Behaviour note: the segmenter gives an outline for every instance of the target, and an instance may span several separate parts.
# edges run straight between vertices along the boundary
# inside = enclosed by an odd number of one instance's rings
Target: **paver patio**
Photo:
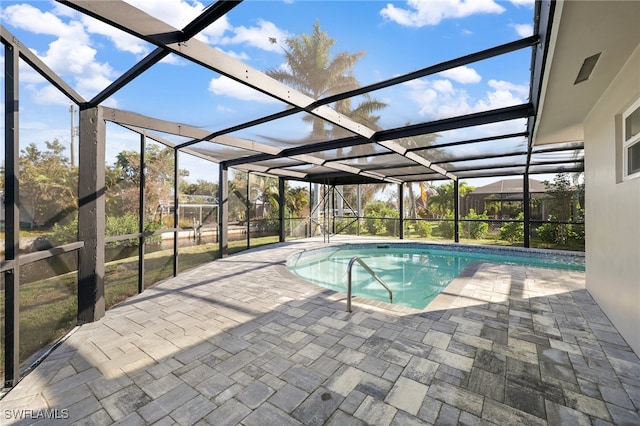
[[[354,298],[352,314],[345,312],[345,295],[314,286],[292,275],[283,263],[290,254],[324,244],[317,240],[303,240],[249,251],[193,269],[158,285],[108,311],[102,320],[76,328],[48,357],[0,401],[2,424],[42,424],[275,425],[298,424],[310,425],[517,424],[640,424],[640,362],[584,288],[584,273],[484,263],[449,286],[441,296],[423,311]]]

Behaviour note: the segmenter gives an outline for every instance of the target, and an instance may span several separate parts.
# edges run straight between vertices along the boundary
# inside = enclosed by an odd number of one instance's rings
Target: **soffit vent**
[[[589,79],[597,63],[602,52],[600,52],[585,59],[579,71],[574,84],[575,85]]]

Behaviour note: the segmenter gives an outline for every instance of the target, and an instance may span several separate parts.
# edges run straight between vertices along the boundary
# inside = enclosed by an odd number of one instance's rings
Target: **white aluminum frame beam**
[[[297,107],[317,117],[371,140],[376,132],[372,129],[349,118],[326,105],[317,106],[316,100],[291,88],[260,71],[255,69],[196,39],[185,40],[183,32],[160,20],[155,18],[123,1],[98,2],[87,0],[59,0],[59,2],[146,41],[163,48],[190,61],[221,74],[292,106]],[[393,150],[404,157],[404,151]],[[442,170],[430,169],[438,173]]]

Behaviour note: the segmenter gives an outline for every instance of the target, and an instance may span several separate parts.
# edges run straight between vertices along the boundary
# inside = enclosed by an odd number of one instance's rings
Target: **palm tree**
[[[296,37],[286,39],[285,58],[287,66],[283,68],[266,70],[267,75],[283,83],[316,100],[361,87],[353,74],[352,69],[358,60],[365,55],[366,51],[359,51],[354,53],[342,52],[331,57],[331,49],[337,41],[330,37],[327,32],[321,30],[320,24],[317,20],[314,25],[312,34],[302,34]],[[371,114],[387,105],[368,96],[359,105],[352,107],[351,100],[347,99],[336,102],[335,106],[336,110],[363,124],[374,125],[379,118]],[[348,131],[332,126],[327,126],[324,120],[315,116],[307,115],[303,120],[312,122],[313,129],[309,139],[316,140],[323,140],[329,137],[340,137],[345,135]]]
[[[278,211],[279,207],[279,195],[278,182],[277,178],[251,174],[249,178],[249,198],[247,201],[249,204],[249,208],[252,213],[250,217],[258,218],[258,213],[257,202],[260,201],[262,205],[262,217],[267,213],[267,204],[269,210]],[[253,204],[253,210],[251,208]]]
[[[435,210],[441,217],[443,217],[454,209],[454,183],[452,180],[451,182],[434,187],[436,193],[431,196],[428,201],[429,206]],[[459,183],[459,196],[464,197],[469,192],[474,190],[474,187],[469,186],[467,182],[461,181]]]
[[[409,149],[414,148],[425,148],[431,146],[439,136],[436,132],[431,134],[426,134],[403,138],[399,139],[398,142],[404,147]],[[428,186],[431,186],[426,182],[420,182],[420,197],[417,197],[414,192],[414,188],[412,183],[408,183],[407,187],[409,194],[409,200],[410,204],[409,209],[409,217],[412,219],[417,219],[417,203],[418,199],[423,199],[422,202],[426,209],[426,199],[429,193]],[[407,127],[411,123],[406,123]]]
[[[297,217],[301,217],[305,216],[308,212],[309,204],[309,192],[307,188],[303,187],[288,187],[288,183],[285,189],[285,204],[288,209],[293,215]]]
[[[284,50],[287,67],[267,70],[266,74],[310,97],[317,100],[358,88],[360,84],[354,76],[352,69],[355,65],[367,52],[359,51],[354,53],[342,52],[332,56],[331,50],[337,41],[321,30],[320,22],[316,21],[311,34],[303,34],[286,40]],[[367,94],[359,104],[354,106],[351,99],[344,99],[336,102],[334,108],[339,112],[362,124],[372,128],[378,128],[377,123],[380,117],[373,114],[379,110],[386,108],[386,104],[373,98]],[[321,118],[311,115],[305,115],[304,120],[312,123],[312,132],[308,137],[308,141],[319,141],[335,138],[350,136],[350,132],[340,127],[327,122]],[[341,157],[342,148],[337,157]]]

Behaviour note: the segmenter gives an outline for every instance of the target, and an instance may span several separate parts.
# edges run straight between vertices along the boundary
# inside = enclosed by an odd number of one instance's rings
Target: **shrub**
[[[400,224],[399,221],[399,212],[396,210],[386,208],[382,213],[384,218],[383,225],[389,235],[393,236],[397,236]]]
[[[480,239],[484,237],[488,232],[488,222],[485,221],[489,219],[486,213],[477,214],[474,209],[470,209],[469,214],[465,218],[473,221],[466,222],[465,228],[466,228],[465,236],[472,239]]]
[[[106,229],[105,236],[117,236],[138,233],[139,219],[137,215],[129,214],[125,214],[121,216],[107,216],[105,225]],[[69,241],[69,237],[73,236],[73,240],[76,239],[78,224],[77,215],[74,219],[64,226],[54,225],[50,236],[54,243],[53,245],[59,245]],[[105,244],[106,247],[125,246],[134,246],[138,245],[138,237],[126,240],[110,242]],[[145,232],[151,233],[161,228],[160,222],[147,221]],[[161,235],[155,235],[146,237],[146,243],[157,244],[161,242]]]
[[[500,229],[500,239],[508,241],[512,243],[517,242],[524,242],[524,222],[508,222],[503,225]],[[517,217],[517,220],[524,220],[524,213],[520,212]]]
[[[454,239],[454,228],[455,224],[454,220],[454,216],[452,212],[448,211],[444,216],[444,220],[440,222],[438,226],[438,230],[443,238],[450,239]]]
[[[57,222],[53,227],[51,232],[50,237],[52,241],[52,246],[60,245],[70,241],[77,241],[77,235],[78,223],[77,214],[73,219],[65,225],[61,227]]]
[[[354,218],[343,218],[336,221],[336,225],[335,223],[337,233],[352,234],[357,233],[358,221]]]
[[[365,229],[369,234],[373,235],[377,235],[383,233],[385,228],[384,227],[382,220],[377,218],[367,217],[364,220],[364,225]]]
[[[369,234],[376,235],[382,234],[385,230],[384,221],[380,219],[385,217],[386,209],[387,211],[386,203],[380,201],[376,201],[370,203],[365,207],[364,212],[365,213],[364,226],[366,230]]]
[[[577,241],[581,242],[584,241],[584,232],[583,228],[579,226],[574,229],[574,225],[570,224],[552,223],[556,218],[552,216],[549,216],[549,222],[545,223],[537,228],[537,232],[540,239],[546,243],[565,245],[570,241]]]
[[[419,236],[422,237],[428,237],[431,235],[432,229],[431,225],[428,221],[424,220],[416,220],[414,225],[414,229]]]

